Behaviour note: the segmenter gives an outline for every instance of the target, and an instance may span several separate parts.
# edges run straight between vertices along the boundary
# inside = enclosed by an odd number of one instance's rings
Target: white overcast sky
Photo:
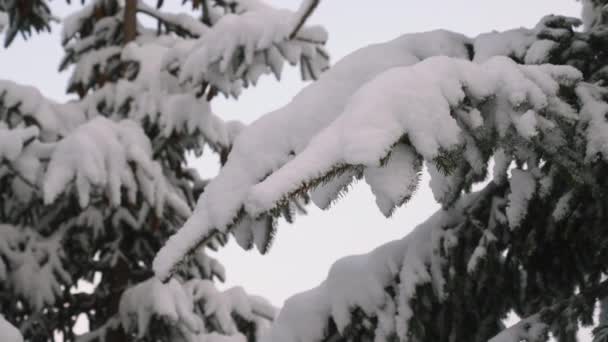
[[[343,256],[367,252],[381,244],[402,237],[438,208],[428,188],[428,178],[424,177],[416,196],[390,219],[385,219],[376,208],[373,197],[364,182],[358,184],[348,195],[326,213],[310,206],[309,215],[298,217],[294,225],[280,224],[276,241],[268,255],[260,256],[256,251],[244,252],[233,243],[216,255],[227,269],[228,285],[241,285],[249,292],[261,295],[280,307],[286,298],[295,293],[314,287],[324,279],[332,263]],[[373,1],[353,0],[323,0],[310,21],[325,26],[329,32],[328,48],[334,62],[345,55],[367,44],[389,40],[402,34],[443,28],[474,36],[483,32],[535,25],[542,16],[550,13],[579,16],[581,4],[574,0],[380,0]],[[35,37],[25,43],[19,39],[7,50],[0,51],[0,78],[38,86],[46,96],[65,101],[64,91],[68,74],[56,72],[61,55],[58,26],[52,33]],[[269,111],[287,103],[303,86],[297,70],[288,70],[279,84],[269,76],[254,89],[246,91],[239,101],[219,100],[213,104],[214,112],[226,119],[236,119],[249,123]],[[210,176],[217,172],[217,162],[210,159],[193,162],[203,174]],[[271,0],[278,7],[296,8],[300,0]],[[52,5],[60,15],[68,12],[63,0],[53,0]],[[177,10],[181,1],[173,0],[169,8]]]

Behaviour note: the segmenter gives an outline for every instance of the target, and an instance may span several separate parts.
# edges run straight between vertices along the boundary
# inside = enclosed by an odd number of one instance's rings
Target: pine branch
[[[545,326],[551,325],[565,310],[582,302],[590,302],[608,296],[608,279],[601,282],[595,286],[584,290],[569,298],[559,301],[552,305],[544,308],[537,313],[526,318],[511,327],[504,330],[488,341],[491,342],[518,342],[522,340],[528,340],[531,342],[540,341],[542,340],[531,340],[532,337],[539,337],[530,335]]]
[[[319,4],[321,0],[304,0],[304,1],[297,13],[300,15],[292,31],[289,36],[289,39],[294,39],[297,34],[301,28]]]
[[[180,21],[180,17],[173,14],[164,13],[147,5],[143,1],[138,1],[137,6],[137,12],[145,14],[156,19],[168,27],[172,28],[179,33],[182,33],[193,38],[198,38],[209,29],[209,25],[205,22],[189,21],[189,25],[185,25]]]

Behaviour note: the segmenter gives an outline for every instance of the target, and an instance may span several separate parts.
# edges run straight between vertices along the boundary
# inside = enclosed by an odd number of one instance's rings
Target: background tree
[[[302,26],[317,2],[305,2],[297,13],[276,9],[255,1],[191,1],[194,15],[167,13],[142,1],[92,0],[63,20],[62,42],[66,52],[59,69],[73,67],[67,90],[79,98],[62,104],[43,97],[36,89],[0,79],[0,289],[0,310],[10,322],[19,327],[27,341],[51,341],[58,332],[64,340],[121,342],[129,340],[172,341],[256,341],[276,310],[261,298],[248,295],[239,287],[219,292],[213,283],[224,278],[223,266],[200,248],[167,285],[152,277],[151,262],[157,250],[191,212],[196,199],[207,182],[185,164],[187,153],[201,154],[205,145],[225,159],[242,124],[223,121],[211,112],[210,102],[218,93],[234,97],[264,74],[273,72],[278,79],[285,61],[301,64],[304,77],[318,76],[327,66],[327,55],[322,47],[327,37],[323,28]],[[45,1],[2,1],[0,8],[8,14],[7,45],[17,33],[46,28],[53,17]],[[92,332],[76,337],[73,330],[77,317],[86,315]],[[78,291],[79,281],[95,283],[92,293]],[[183,69],[198,81],[194,88],[182,74]],[[226,237],[219,235],[211,243],[211,247],[223,244]]]
[[[324,209],[344,193],[354,180],[364,178],[374,193],[378,207],[386,215],[412,197],[424,166],[431,175],[431,189],[444,208],[401,240],[387,244],[367,254],[338,260],[321,286],[289,299],[272,328],[271,341],[546,341],[548,331],[559,341],[575,341],[579,325],[595,325],[596,340],[606,339],[605,312],[594,322],[595,304],[606,296],[606,217],[604,176],[608,152],[605,58],[607,1],[583,1],[583,19],[547,16],[534,28],[484,34],[471,38],[444,31],[407,35],[386,43],[363,48],[340,61],[317,82],[304,89],[292,102],[244,129],[236,139],[226,164],[200,197],[195,212],[158,254],[154,263],[156,275],[165,281],[180,269],[179,262],[195,248],[229,232],[238,237],[266,237],[260,244],[267,244],[273,235],[271,222],[290,207],[292,199],[305,196]],[[502,322],[511,311],[525,319],[507,330]],[[239,184],[227,200],[222,191],[229,184]],[[225,198],[221,206],[215,205],[217,198]]]

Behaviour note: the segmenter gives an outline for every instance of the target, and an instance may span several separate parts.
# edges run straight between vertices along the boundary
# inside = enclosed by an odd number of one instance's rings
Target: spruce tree
[[[415,194],[421,172],[427,169],[431,176],[430,186],[442,209],[401,240],[393,241],[365,255],[346,257],[333,265],[326,280],[318,287],[289,299],[271,329],[269,341],[490,341],[495,342],[546,341],[550,333],[557,341],[574,342],[580,325],[594,326],[595,341],[606,341],[607,332],[605,302],[608,292],[605,267],[607,252],[605,178],[608,156],[608,89],[606,85],[608,22],[608,0],[584,0],[582,19],[548,15],[535,28],[486,33],[473,38],[446,31],[408,34],[389,42],[366,47],[344,58],[284,107],[266,115],[238,135],[224,167],[199,198],[195,212],[161,250],[153,263],[157,277],[165,282],[182,269],[185,255],[229,232],[241,241],[250,236],[257,245],[268,246],[274,234],[274,221],[293,206],[294,199],[310,199],[324,210],[347,191],[353,181],[364,179],[374,193],[378,207],[387,217]],[[514,312],[522,321],[506,329],[504,319]],[[230,183],[234,192],[228,197],[222,192]],[[597,306],[602,309],[598,321],[593,318]]]
[[[235,98],[265,74],[272,73],[280,79],[283,63],[300,64],[304,78],[314,78],[327,68],[328,58],[323,47],[327,35],[322,28],[303,25],[318,2],[306,0],[298,12],[277,9],[256,1],[191,1],[183,4],[191,14],[163,12],[162,1],[155,7],[138,0],[91,0],[62,20],[62,42],[65,52],[59,70],[72,69],[67,91],[76,97],[63,104],[44,97],[37,89],[0,79],[0,313],[21,331],[26,341],[53,341],[58,334],[65,341],[257,341],[277,310],[262,298],[246,294],[240,286],[220,292],[214,284],[225,279],[223,266],[202,248],[195,251],[172,280],[164,284],[152,276],[151,262],[158,249],[191,213],[196,200],[208,182],[186,164],[187,153],[202,154],[204,147],[218,154],[224,163],[236,136],[244,127],[240,122],[225,122],[211,111],[211,101],[219,94]],[[0,25],[6,26],[5,42],[8,46],[17,34],[48,29],[53,7],[42,0],[22,1],[0,0]],[[77,318],[83,315],[89,320],[90,332],[76,337],[73,331]],[[1,318],[0,336],[20,341],[17,331]],[[226,236],[218,235],[208,243],[211,249],[226,243]],[[95,283],[91,293],[76,290],[80,281]]]

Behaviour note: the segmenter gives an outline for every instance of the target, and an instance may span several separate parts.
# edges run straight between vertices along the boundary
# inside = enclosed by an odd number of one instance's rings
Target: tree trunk
[[[108,299],[109,300],[108,304],[109,308],[108,312],[114,313],[114,315],[118,315],[119,311],[120,301],[122,294],[128,285],[129,275],[129,265],[123,258],[119,258],[116,264],[109,275],[110,277],[110,286],[111,294]],[[105,342],[128,342],[129,340],[127,335],[122,327],[111,331],[107,334]]]
[[[126,0],[125,3],[123,23],[124,41],[125,46],[127,44],[135,39],[137,34],[137,22],[136,18],[137,8],[137,0]]]
[[[111,294],[109,298],[109,312],[113,312],[117,315],[119,312],[120,301],[122,294],[127,287],[129,282],[130,271],[128,263],[122,258],[119,258],[116,264],[110,274],[110,282]],[[123,23],[123,34],[124,39],[123,44],[125,45],[134,40],[137,35],[137,21],[136,17],[137,11],[137,0],[125,0]],[[106,338],[106,342],[128,342],[129,340],[125,331],[121,328],[109,332]]]

